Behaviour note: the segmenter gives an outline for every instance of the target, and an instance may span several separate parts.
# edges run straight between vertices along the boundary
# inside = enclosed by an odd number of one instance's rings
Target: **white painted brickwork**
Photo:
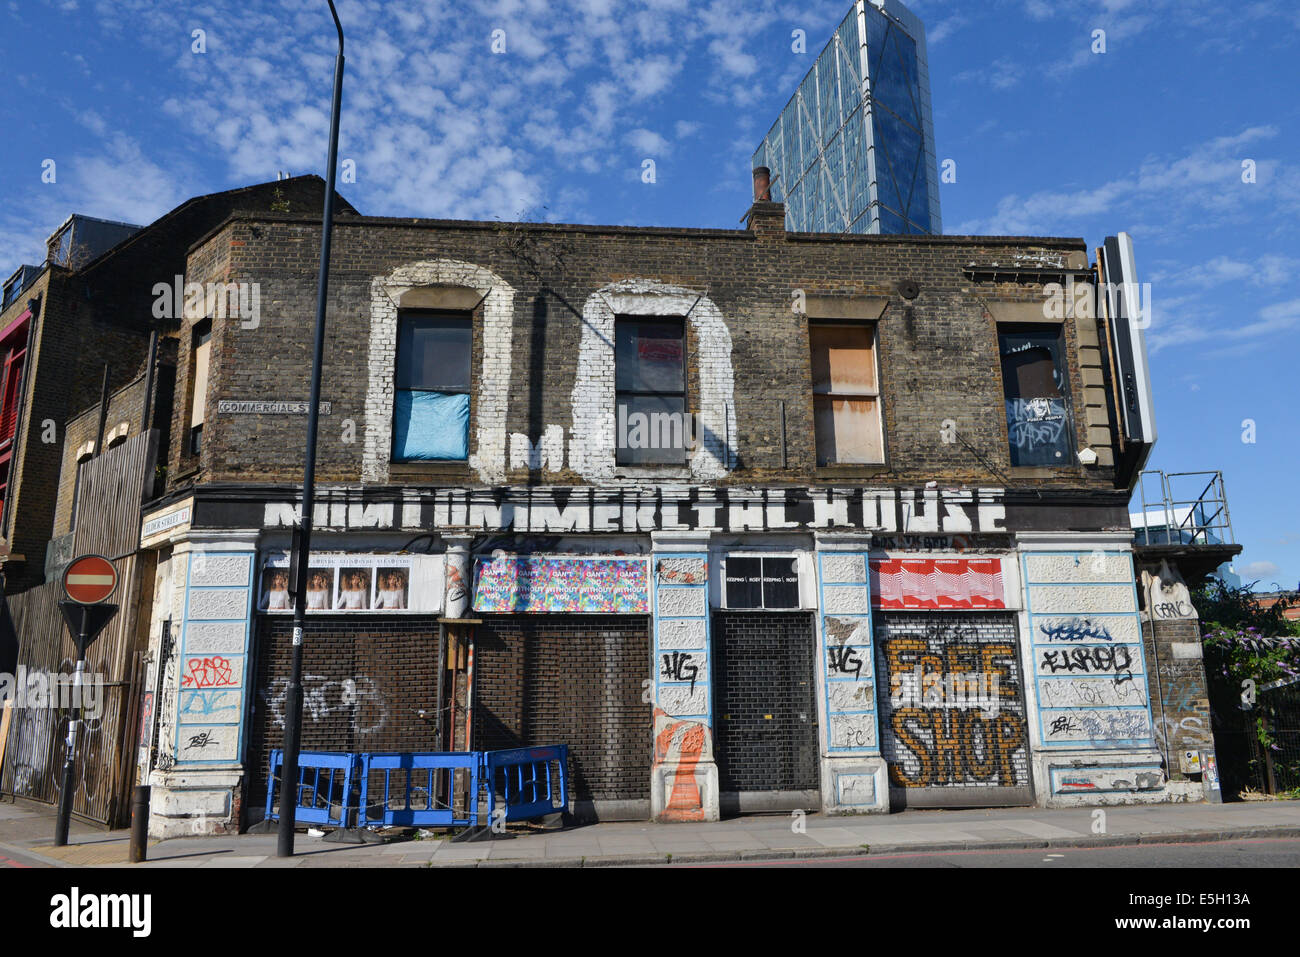
[[[204,552],[195,552],[193,559],[193,565],[191,573],[191,584],[195,586],[247,586],[249,579],[251,558],[247,556],[231,556],[209,557]]]
[[[513,315],[515,290],[492,272],[477,265],[453,260],[435,260],[404,265],[385,277],[375,277],[371,283],[371,314],[368,385],[365,408],[365,439],[362,464],[363,482],[387,482],[391,450],[398,311],[397,298],[403,289],[431,285],[471,288],[485,296],[483,304],[483,358],[479,384],[475,392],[476,440],[472,442],[469,463],[484,483],[502,483],[506,475],[506,414],[510,382]]]
[[[1125,554],[1103,553],[1099,551],[1091,554],[1037,555],[1027,556],[1028,581],[1036,583],[1122,582],[1131,579],[1131,568],[1129,556]]]
[[[698,350],[700,420],[704,433],[702,445],[692,454],[689,465],[693,480],[708,481],[724,477],[730,470],[732,457],[725,447],[728,436],[734,446],[736,431],[731,335],[716,304],[699,292],[647,279],[628,279],[608,285],[589,297],[584,305],[578,371],[571,396],[573,416],[569,447],[569,466],[587,481],[608,481],[616,476],[615,455],[616,448],[614,322],[616,315],[685,316],[696,335]]]

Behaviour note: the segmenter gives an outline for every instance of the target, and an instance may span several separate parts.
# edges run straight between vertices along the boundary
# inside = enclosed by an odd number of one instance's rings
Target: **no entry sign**
[[[69,599],[80,604],[97,604],[105,601],[115,590],[118,578],[116,569],[108,559],[97,555],[87,555],[75,559],[66,569],[63,576],[63,588]]]

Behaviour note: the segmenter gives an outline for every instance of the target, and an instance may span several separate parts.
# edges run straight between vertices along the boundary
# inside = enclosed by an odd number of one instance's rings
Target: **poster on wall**
[[[643,558],[586,558],[507,555],[479,561],[476,570],[473,609],[482,612],[600,612],[620,614],[644,614],[649,613],[647,560]]]
[[[768,557],[733,557],[726,558],[724,569],[726,607],[730,609],[791,609],[799,607],[799,585],[798,560],[792,556]]]
[[[872,606],[882,610],[972,610],[1005,608],[1001,562],[998,558],[978,559],[872,559],[870,563]]]
[[[441,610],[443,583],[443,555],[323,554],[312,553],[307,573],[306,607],[309,612],[341,613],[364,612],[376,613],[437,612]],[[263,567],[258,606],[262,612],[292,613],[294,606],[288,591],[290,557],[287,552],[272,552],[267,554]]]

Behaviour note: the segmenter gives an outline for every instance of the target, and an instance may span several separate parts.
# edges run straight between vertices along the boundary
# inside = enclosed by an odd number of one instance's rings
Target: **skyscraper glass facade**
[[[790,231],[936,234],[942,232],[924,28],[912,13],[892,0],[885,0],[883,10],[868,0],[857,0],[755,153],[752,165],[772,170],[772,199],[786,203],[786,225]]]

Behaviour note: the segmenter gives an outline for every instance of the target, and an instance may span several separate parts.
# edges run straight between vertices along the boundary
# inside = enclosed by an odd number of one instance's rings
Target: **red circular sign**
[[[96,555],[87,555],[75,559],[66,569],[63,576],[63,588],[69,599],[82,604],[96,604],[104,601],[114,592],[117,582],[117,571],[109,559]]]

